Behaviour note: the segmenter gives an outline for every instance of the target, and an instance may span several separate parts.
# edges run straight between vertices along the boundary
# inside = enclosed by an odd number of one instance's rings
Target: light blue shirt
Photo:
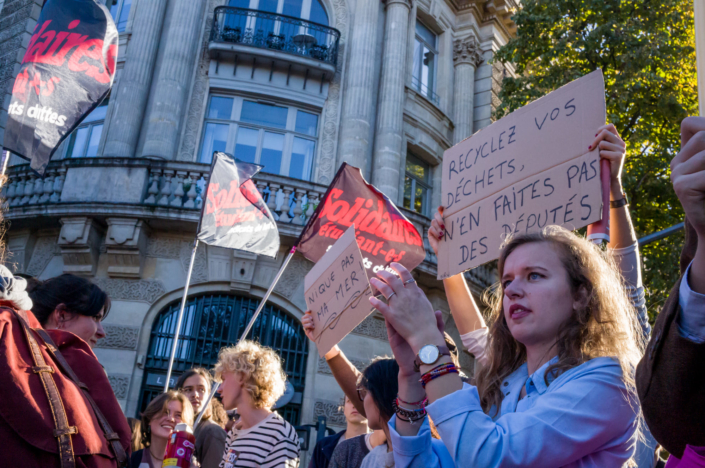
[[[594,359],[567,371],[554,380],[549,378],[550,387],[546,385],[544,375],[553,360],[545,364],[529,377],[525,363],[503,382],[504,397],[499,415],[493,419],[482,411],[476,386],[464,384],[462,389],[438,400],[426,408],[435,424],[447,451],[432,443],[428,420],[424,420],[417,436],[403,437],[396,432],[396,415],[389,422],[396,467],[442,468],[491,467],[575,467],[588,468],[621,467],[634,455],[636,443],[636,413],[638,402],[628,398],[621,376],[621,366],[613,359],[604,357]],[[679,304],[682,310],[678,320],[680,334],[693,341],[705,343],[705,295],[693,292],[688,285],[688,269],[679,289]],[[526,387],[526,396],[519,400],[522,387]]]

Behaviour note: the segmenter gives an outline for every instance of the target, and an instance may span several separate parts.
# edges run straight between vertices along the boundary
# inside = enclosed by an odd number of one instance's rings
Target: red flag
[[[216,152],[213,158],[212,167],[197,236],[199,240],[211,245],[248,251],[253,253],[275,257],[279,249],[280,242],[276,222],[251,178],[263,167],[257,165],[235,160],[226,153]]]
[[[365,267],[374,273],[385,268],[392,262],[399,262],[411,271],[425,259],[425,252],[422,239],[415,227],[399,210],[389,198],[373,186],[366,182],[358,168],[343,163],[315,212],[302,232],[296,249],[312,262],[317,262],[327,250],[345,231],[350,225],[355,224],[357,242],[363,254]]]

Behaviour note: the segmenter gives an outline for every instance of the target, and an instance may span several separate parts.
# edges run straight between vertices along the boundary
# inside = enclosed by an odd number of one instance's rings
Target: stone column
[[[375,81],[375,69],[379,4],[379,0],[357,0],[351,32],[349,59],[344,93],[343,110],[341,118],[337,163],[339,165],[345,162],[362,169],[366,173],[367,161],[370,151],[373,135],[371,126],[374,116],[373,90]]]
[[[472,135],[473,131],[474,93],[475,69],[482,61],[482,54],[475,38],[471,36],[464,39],[455,39],[454,44],[453,57],[455,68],[453,106],[454,111],[453,116],[455,126],[453,139],[455,144]]]
[[[177,0],[171,2],[165,23],[164,41],[160,50],[151,93],[149,97],[150,103],[144,122],[145,134],[144,145],[141,152],[145,156],[158,156],[168,159],[175,159],[179,137],[179,132],[184,114],[194,63],[198,55],[198,45],[204,7],[204,2],[189,0]]]
[[[381,77],[373,161],[373,184],[393,201],[397,203],[400,181],[403,117],[403,111],[405,95],[406,67],[407,48],[410,4],[409,0],[386,0],[386,13],[384,45]]]
[[[167,0],[149,0],[136,3],[137,10],[134,15],[132,34],[127,47],[125,64],[116,87],[113,91],[111,99],[116,101],[107,134],[103,156],[129,157],[134,156],[146,106],[159,44]]]

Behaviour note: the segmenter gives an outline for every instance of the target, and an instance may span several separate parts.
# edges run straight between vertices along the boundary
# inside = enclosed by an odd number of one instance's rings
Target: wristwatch
[[[446,345],[440,346],[429,344],[423,346],[419,351],[414,362],[414,370],[419,373],[421,365],[431,365],[436,363],[440,358],[440,357],[445,355],[450,356],[450,350]]]

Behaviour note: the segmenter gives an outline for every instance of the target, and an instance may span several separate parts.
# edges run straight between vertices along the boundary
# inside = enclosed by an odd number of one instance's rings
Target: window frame
[[[297,18],[307,21],[310,21],[313,2],[318,1],[326,15],[327,19],[327,23],[324,26],[330,27],[330,14],[324,3],[320,0],[302,0],[301,13]],[[275,14],[283,15],[285,0],[277,0],[277,5],[276,12],[271,12]],[[260,0],[249,0],[249,5],[247,8],[251,10],[264,11],[259,9]],[[254,22],[251,26],[248,19],[248,23],[247,27],[254,27]],[[227,5],[231,5],[229,1]],[[319,25],[323,23],[315,23]]]
[[[203,122],[201,140],[196,160],[201,163],[210,163],[210,160],[204,160],[203,153],[206,135],[206,127],[208,123],[227,125],[228,129],[225,152],[236,156],[235,151],[238,133],[241,128],[256,130],[258,134],[254,163],[259,164],[261,160],[263,145],[266,132],[280,134],[284,136],[279,172],[275,173],[268,171],[265,166],[262,172],[275,175],[294,178],[289,175],[291,171],[291,160],[295,138],[299,138],[313,142],[314,149],[308,173],[304,172],[305,177],[297,180],[311,181],[319,148],[322,116],[321,111],[282,102],[274,102],[244,95],[235,95],[217,92],[209,94]],[[286,124],[284,128],[246,122],[241,121],[243,104],[246,100],[264,105],[271,105],[287,108]],[[233,99],[230,119],[216,118],[208,118],[212,97],[219,97]],[[314,136],[296,131],[296,118],[298,110],[304,112],[315,115],[317,119],[316,131]]]
[[[118,33],[121,33],[127,30],[127,25],[129,21],[129,10],[128,12],[128,16],[125,22],[125,27],[122,29],[119,28],[119,18],[121,17],[124,6],[126,0],[116,0],[117,6],[118,4],[116,17],[113,17]],[[131,0],[129,8],[131,10],[132,6],[132,2],[135,0]],[[111,7],[106,7],[110,10],[113,5],[109,6]]]
[[[414,58],[412,66],[412,84],[415,78],[417,83],[416,88],[419,93],[437,103],[438,98],[436,94],[437,76],[439,52],[437,47],[439,36],[422,22],[417,18],[415,26],[415,31]],[[433,66],[430,75],[431,86],[426,86],[425,93],[422,88],[424,85],[421,79],[424,57],[423,48],[421,50],[421,56],[418,61],[418,67],[416,67],[416,46],[417,42],[428,49],[434,56]],[[436,44],[432,45],[418,32],[418,24],[434,36]]]
[[[407,154],[405,164],[405,174],[404,185],[406,185],[406,180],[411,178],[411,194],[409,207],[408,209],[424,216],[429,216],[429,207],[432,188],[431,175],[431,165],[421,158],[408,151]],[[426,180],[422,180],[414,174],[408,171],[406,166],[410,162],[426,167]],[[415,211],[416,189],[416,185],[420,185],[422,189],[425,189],[421,205],[422,205],[421,212]],[[402,206],[404,203],[404,193],[402,193]]]
[[[102,133],[105,129],[105,123],[107,119],[107,114],[110,96],[108,96],[102,101],[100,105],[95,108],[91,113],[102,107],[105,107],[106,116],[101,119],[88,122],[83,121],[81,124],[74,129],[66,140],[66,149],[63,158],[68,159],[90,157],[99,157],[100,148],[100,144],[102,137]],[[77,134],[81,129],[86,129],[90,130],[84,144],[84,147],[79,156],[73,156],[72,154],[76,140]],[[94,128],[99,125],[102,125],[101,134],[98,138],[98,146],[96,151],[96,155],[88,156],[86,154]]]

